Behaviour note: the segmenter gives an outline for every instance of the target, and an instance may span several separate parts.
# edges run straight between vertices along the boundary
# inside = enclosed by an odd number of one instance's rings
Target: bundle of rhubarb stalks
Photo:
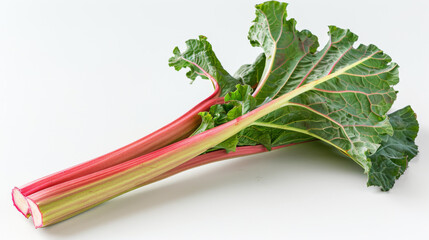
[[[261,48],[261,53],[253,63],[244,65],[232,76],[222,66],[205,36],[188,40],[184,51],[175,48],[168,64],[177,70],[188,69],[187,76],[194,81],[197,77],[211,81],[215,92],[176,120],[155,132],[117,150],[97,158],[44,177],[12,190],[12,196],[15,207],[26,217],[32,216],[35,228],[51,225],[76,215],[117,196],[191,168],[216,161],[265,152],[297,144],[315,141],[343,154],[361,166],[368,178],[367,186],[379,186],[383,192],[389,190],[406,169],[410,160],[417,154],[417,147],[414,142],[418,132],[418,125],[414,111],[408,106],[389,114],[398,93],[393,88],[399,81],[397,64],[386,54],[374,45],[361,45],[354,47],[358,37],[349,30],[329,26],[329,40],[323,47],[319,47],[318,38],[307,30],[297,30],[295,20],[287,18],[286,3],[272,1],[256,5],[256,17],[249,31],[248,37],[252,46]]]

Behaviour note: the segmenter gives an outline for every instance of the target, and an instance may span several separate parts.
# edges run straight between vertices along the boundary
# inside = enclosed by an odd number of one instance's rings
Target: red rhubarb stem
[[[220,90],[216,82],[214,83],[216,88],[214,93],[180,117],[174,121],[158,130],[134,142],[114,151],[91,160],[41,178],[27,184],[19,188],[13,188],[12,197],[15,206],[24,216],[29,217],[28,206],[16,203],[20,201],[15,198],[23,198],[46,188],[78,178],[116,165],[135,158],[158,149],[183,139],[191,135],[200,124],[201,119],[198,113],[204,111],[208,111],[212,105],[224,103],[223,97],[219,97]]]

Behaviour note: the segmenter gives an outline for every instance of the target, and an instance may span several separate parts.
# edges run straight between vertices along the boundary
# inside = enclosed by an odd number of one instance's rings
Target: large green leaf
[[[237,90],[225,95],[226,104],[213,106],[208,113],[201,114],[205,119],[197,134],[226,123],[240,117],[241,122],[248,118],[245,126],[234,120],[241,130],[213,148],[234,151],[234,145],[249,145],[262,144],[269,149],[274,146],[313,139],[318,139],[342,152],[361,166],[369,176],[368,184],[380,186],[384,189],[389,189],[393,184],[393,180],[404,171],[409,154],[404,157],[398,153],[392,155],[392,149],[385,148],[376,154],[381,144],[390,143],[398,139],[394,132],[400,119],[396,113],[392,115],[393,120],[389,121],[387,114],[396,98],[396,92],[392,86],[398,83],[398,65],[391,62],[391,58],[374,45],[361,45],[353,47],[359,37],[350,31],[333,26],[328,27],[329,41],[321,50],[317,50],[318,45],[317,38],[308,31],[298,31],[295,27],[296,23],[294,19],[287,20],[286,4],[271,1],[256,6],[256,18],[249,32],[249,38],[252,45],[261,47],[265,56],[265,64],[261,64],[262,57],[252,65],[246,65],[235,75],[244,83],[242,76],[252,76],[258,80],[249,84],[259,83],[253,94],[250,86],[236,86]],[[245,68],[259,69],[264,66],[262,76]]]
[[[294,69],[284,70],[289,77],[286,81],[282,78],[278,80],[284,83],[278,94],[269,96],[274,98],[288,94],[292,90],[298,90],[307,84],[317,80],[317,85],[299,94],[287,102],[280,108],[267,115],[252,125],[268,129],[272,129],[293,131],[308,135],[321,140],[335,147],[353,159],[368,172],[371,166],[366,154],[375,152],[384,138],[394,133],[386,115],[396,97],[396,93],[391,86],[398,82],[397,64],[391,62],[391,58],[373,45],[361,45],[357,48],[352,47],[358,37],[350,31],[331,26],[329,31],[330,41],[321,51],[307,54],[296,61]]]
[[[305,37],[295,29],[295,20],[286,20],[286,4],[275,2],[267,2],[257,6],[255,25],[251,27],[249,37],[253,45],[259,46],[264,50],[267,59],[272,59],[271,64],[267,62],[263,77],[258,87],[260,91],[256,93],[256,98],[260,100],[268,98],[277,98],[316,80],[321,81],[314,88],[299,95],[292,99],[283,107],[261,119],[256,125],[271,128],[294,130],[316,137],[337,148],[349,156],[368,171],[371,165],[365,156],[367,152],[373,153],[379,146],[384,137],[393,133],[386,114],[396,98],[396,94],[392,86],[398,82],[397,64],[391,62],[391,58],[373,45],[352,48],[358,37],[348,30],[341,29],[334,26],[329,27],[330,40],[321,51],[315,51],[316,42],[310,40],[317,39],[305,30]]]
[[[370,172],[371,163],[366,156],[375,152],[383,140],[394,133],[386,114],[396,98],[396,93],[392,86],[398,82],[398,69],[397,64],[391,62],[390,58],[374,45],[353,47],[358,38],[353,32],[333,26],[329,27],[330,40],[321,51],[316,51],[317,39],[307,31],[298,32],[295,28],[295,20],[286,20],[286,4],[275,2],[268,2],[257,6],[257,17],[248,37],[253,45],[262,47],[267,59],[264,72],[254,95],[258,103],[265,99],[283,97],[292,91],[300,93],[289,99],[279,108],[253,123],[252,126],[240,132],[239,136],[250,136],[254,143],[263,143],[267,146],[272,146],[270,133],[281,132],[294,132],[307,135],[321,140],[328,144],[333,146],[351,158],[364,168],[365,172]],[[313,82],[312,88],[303,87]],[[255,134],[257,131],[265,134]]]

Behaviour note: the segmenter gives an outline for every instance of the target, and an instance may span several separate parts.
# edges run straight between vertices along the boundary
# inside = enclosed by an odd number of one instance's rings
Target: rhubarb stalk
[[[181,53],[177,48],[174,52],[176,56],[170,59],[170,65],[175,67],[178,70],[182,68],[187,67],[191,69],[193,74],[187,74],[192,80],[197,76],[208,79],[212,82],[215,91],[207,98],[176,120],[151,134],[117,150],[97,158],[72,167],[62,171],[52,174],[29,183],[19,188],[12,189],[12,198],[15,206],[24,216],[29,217],[29,206],[23,201],[25,197],[46,188],[74,179],[108,168],[158,149],[185,138],[194,132],[201,122],[201,118],[198,114],[204,111],[208,111],[211,106],[223,103],[225,94],[233,90],[239,81],[227,73],[220,64],[205,37],[201,37],[197,40],[191,40],[187,42],[188,48],[185,52]],[[244,78],[257,83],[258,74],[248,73],[252,69],[259,67],[264,64],[259,56],[257,65],[245,65],[248,70],[239,74],[239,77]],[[201,61],[201,56],[206,56],[205,60]],[[181,61],[180,66],[176,63]]]
[[[127,192],[160,175],[180,165],[204,152],[214,146],[233,136],[259,119],[264,116],[288,103],[288,101],[302,93],[312,89],[317,85],[330,79],[324,78],[307,84],[276,99],[244,115],[224,124],[167,146],[142,156],[100,171],[47,188],[30,195],[27,198],[36,228],[53,224],[60,221],[64,220],[89,209],[105,201]]]
[[[27,217],[29,216],[29,209],[25,201],[25,197],[43,189],[83,176],[105,169],[155,150],[172,143],[187,137],[196,129],[201,121],[201,119],[198,115],[199,112],[208,110],[212,105],[222,103],[224,99],[217,97],[217,93],[213,95],[197,105],[185,114],[176,120],[160,129],[134,142],[112,152],[91,160],[52,174],[41,178],[27,184],[19,188],[14,188],[12,194],[14,204],[19,211]]]

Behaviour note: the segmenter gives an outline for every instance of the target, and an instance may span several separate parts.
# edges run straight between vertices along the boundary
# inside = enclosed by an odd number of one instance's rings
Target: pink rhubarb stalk
[[[215,88],[214,93],[173,122],[154,132],[134,142],[114,151],[94,159],[74,166],[69,168],[49,175],[36,180],[18,188],[16,186],[12,191],[12,198],[14,206],[26,217],[30,217],[29,207],[26,202],[26,197],[43,189],[87,175],[119,164],[158,149],[185,138],[192,134],[202,121],[198,113],[204,111],[208,111],[212,105],[224,103],[223,97],[219,97],[220,89],[216,81],[212,77],[212,82]]]
[[[289,102],[289,100],[302,93],[311,90],[318,84],[328,79],[320,79],[292,91],[246,114],[231,121],[196,135],[172,144],[137,158],[127,161],[106,169],[44,189],[27,196],[27,201],[31,210],[36,228],[53,224],[66,219],[91,208],[101,203],[138,187],[156,177],[175,168],[197,156],[214,146],[233,136],[245,128],[251,125],[260,118],[280,108]]]

